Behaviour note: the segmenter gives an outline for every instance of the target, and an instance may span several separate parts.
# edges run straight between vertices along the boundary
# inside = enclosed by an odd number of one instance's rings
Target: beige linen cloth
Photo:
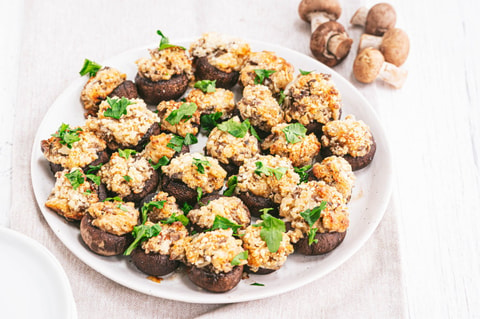
[[[371,238],[352,258],[328,275],[301,288],[275,297],[232,305],[192,304],[156,298],[128,289],[104,277],[75,257],[57,238],[46,223],[34,199],[30,174],[30,159],[32,144],[37,128],[48,108],[59,94],[76,78],[84,57],[99,61],[129,49],[158,41],[155,31],[159,28],[172,39],[191,38],[208,31],[216,31],[245,38],[275,43],[309,55],[309,25],[300,20],[297,12],[298,2],[291,0],[202,1],[196,0],[154,1],[77,1],[55,0],[43,1],[25,0],[25,9],[13,151],[13,173],[11,227],[35,239],[47,247],[58,259],[64,268],[70,281],[80,318],[191,318],[199,316],[203,318],[385,318],[405,318],[405,305],[395,204],[392,200],[383,219]],[[346,25],[351,14],[365,1],[344,1],[342,21]],[[352,53],[348,61],[335,69],[351,80]],[[361,92],[375,105],[375,91],[365,89]],[[360,31],[353,31],[352,36],[358,37]]]

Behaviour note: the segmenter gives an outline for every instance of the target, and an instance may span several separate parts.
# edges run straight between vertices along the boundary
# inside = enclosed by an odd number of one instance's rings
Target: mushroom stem
[[[328,52],[333,55],[335,56],[335,58],[339,60],[346,56],[350,50],[353,40],[350,38],[344,33],[340,33],[340,34],[333,35],[328,41],[327,48]]]
[[[311,33],[313,33],[319,25],[331,20],[336,20],[331,18],[326,12],[324,12],[315,11],[308,14],[310,19],[311,29]]]
[[[386,62],[384,62],[380,70],[378,77],[379,78],[387,83],[391,85],[395,88],[398,89],[402,87],[407,77],[408,73],[407,71],[400,68],[390,63]]]
[[[367,7],[360,7],[354,14],[351,19],[350,22],[352,25],[364,27],[365,25],[368,12],[368,11]]]
[[[382,37],[368,34],[362,34],[359,42],[358,51],[356,52],[359,52],[365,48],[370,47],[377,49],[379,49],[383,39]]]

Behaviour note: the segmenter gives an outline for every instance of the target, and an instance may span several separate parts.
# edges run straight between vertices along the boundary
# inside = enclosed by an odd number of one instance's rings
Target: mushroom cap
[[[379,50],[370,47],[362,50],[357,56],[354,62],[353,67],[353,72],[355,77],[359,82],[366,83],[370,83],[374,81],[377,77],[381,70],[382,66],[385,61],[383,55]]]
[[[408,56],[410,47],[409,38],[405,31],[401,29],[397,28],[393,28],[384,33],[382,42],[379,49],[384,56],[385,60],[386,61],[395,65],[398,67],[402,65],[406,60]]]
[[[344,27],[339,23],[335,21],[329,21],[322,24],[311,34],[310,48],[312,52],[316,59],[328,66],[332,67],[336,65],[342,61],[348,54],[353,40],[350,39],[345,31]],[[331,38],[338,35],[345,35],[348,39],[348,41],[343,41],[341,45],[337,49],[341,52],[340,57],[336,56],[338,52],[333,53],[328,50],[328,45]]]
[[[310,22],[310,13],[315,12],[325,12],[328,16],[332,17],[332,20],[337,20],[341,14],[342,10],[338,0],[302,0],[299,5],[298,12],[299,10],[299,15],[301,19],[307,22]]]
[[[366,22],[365,27],[365,33],[381,36],[389,29],[394,27],[396,23],[396,13],[394,7],[387,3],[378,3],[371,8],[368,13]]]

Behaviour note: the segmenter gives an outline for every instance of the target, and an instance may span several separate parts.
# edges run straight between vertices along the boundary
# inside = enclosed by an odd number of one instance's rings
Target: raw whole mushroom
[[[407,77],[407,71],[401,69],[390,63],[386,62],[382,54],[379,50],[372,48],[366,48],[359,53],[354,62],[353,69],[354,76],[359,82],[366,83],[370,83],[379,78],[397,89],[402,87]]]
[[[358,51],[359,52],[368,47],[371,47],[380,50],[384,57],[386,62],[392,63],[398,67],[402,65],[407,60],[410,45],[408,35],[402,29],[396,28],[391,28],[382,37],[366,34],[362,34],[359,44]]]
[[[311,38],[310,47],[313,55],[320,61],[330,67],[334,66],[341,62],[349,53],[353,41],[348,35],[342,25],[336,21],[341,14],[341,6],[337,0],[302,0],[299,6],[299,14],[302,20],[311,23],[311,30],[312,34]]]
[[[352,17],[350,23],[353,25],[361,26],[365,27],[365,33],[374,35],[381,36],[389,29],[393,28],[396,23],[396,13],[394,8],[390,4],[386,3],[378,3],[369,10],[365,7],[358,9]]]

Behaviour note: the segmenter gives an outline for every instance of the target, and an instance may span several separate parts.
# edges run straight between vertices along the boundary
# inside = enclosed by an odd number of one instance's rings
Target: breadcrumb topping
[[[214,32],[207,33],[204,33],[201,38],[192,43],[190,47],[190,54],[194,57],[207,57],[209,63],[221,71],[229,73],[233,71],[239,71],[244,63],[250,52],[250,45],[241,39],[228,37],[224,35]]]
[[[348,202],[351,196],[352,190],[356,177],[352,171],[352,167],[346,160],[341,157],[331,156],[323,159],[321,163],[315,163],[312,169],[314,176],[318,179],[323,181],[327,184],[336,188],[338,192],[342,194],[346,202]]]
[[[116,88],[126,80],[126,74],[122,73],[116,69],[111,67],[104,67],[98,71],[95,76],[89,78],[81,93],[80,99],[88,115],[95,115],[98,111],[98,104],[107,98],[112,92]]]
[[[88,180],[83,172],[80,168],[72,168],[57,172],[55,175],[56,180],[53,188],[45,204],[45,206],[52,209],[65,218],[75,220],[81,220],[89,206],[99,200],[98,197],[95,185]],[[66,175],[75,171],[80,170],[85,181],[75,189],[74,188]]]
[[[251,222],[249,211],[245,204],[237,197],[231,196],[233,197],[221,197],[211,201],[206,205],[202,206],[198,209],[191,210],[187,215],[191,222],[203,228],[207,229],[212,227],[216,216],[224,217],[235,223],[245,227]]]
[[[238,109],[243,119],[249,119],[252,125],[259,128],[264,131],[268,132],[277,124],[285,122],[283,112],[277,101],[272,95],[271,91],[265,85],[249,85],[244,88],[243,92],[243,96],[237,104]]]
[[[282,233],[282,239],[279,245],[279,249],[274,253],[270,252],[266,242],[261,238],[260,234],[262,227],[258,227],[250,225],[244,230],[238,230],[243,243],[243,247],[248,253],[248,257],[247,264],[253,272],[257,272],[259,268],[277,270],[286,262],[287,256],[294,252],[293,246],[290,242],[290,238],[286,233]]]
[[[158,135],[154,135],[150,136],[150,142],[146,145],[144,150],[142,151],[141,156],[142,156],[156,164],[164,156],[170,159],[174,156],[176,152],[171,148],[167,146],[174,134],[162,133]]]
[[[339,93],[331,79],[331,74],[315,73],[311,73],[306,75],[299,75],[291,85],[286,89],[285,112],[285,117],[288,122],[297,121],[304,125],[307,125],[312,122],[317,122],[323,124],[333,120],[337,120],[340,118],[341,98]]]
[[[172,47],[161,50],[157,48],[149,50],[150,58],[141,58],[136,61],[138,68],[138,74],[155,82],[162,80],[170,80],[173,75],[180,74],[186,74],[190,79],[192,76],[192,62],[188,57],[185,50],[178,47]]]
[[[267,137],[263,142],[261,146],[264,150],[269,150],[272,155],[279,155],[290,159],[295,167],[301,167],[312,164],[312,163],[319,152],[321,145],[314,133],[305,136],[300,142],[294,143],[289,143],[286,138],[285,134],[282,130],[289,125],[287,123],[281,123],[272,128],[272,134]]]
[[[192,189],[196,190],[198,186],[201,188],[204,194],[210,193],[221,188],[227,175],[226,171],[221,167],[217,160],[211,157],[203,155],[199,153],[186,153],[172,159],[169,165],[162,167],[162,171],[170,178],[180,180]],[[203,164],[204,173],[200,173],[197,166],[195,164],[195,160],[208,161],[208,166]]]
[[[87,211],[89,215],[93,218],[92,225],[106,232],[119,236],[124,235],[133,231],[134,226],[136,226],[138,222],[139,214],[138,210],[134,208],[134,203],[130,202],[122,202],[116,201],[112,202],[107,201],[103,202],[98,202],[91,205]]]
[[[266,51],[259,52],[252,52],[250,53],[246,62],[240,73],[240,81],[244,87],[255,84],[256,72],[253,70],[257,69],[274,70],[275,72],[269,76],[269,78],[265,80],[263,84],[267,86],[274,93],[278,93],[286,88],[286,87],[293,79],[294,67],[283,58],[278,56],[274,52]]]
[[[196,104],[198,108],[198,111],[202,114],[212,114],[218,112],[222,112],[221,120],[222,119],[230,118],[235,108],[234,95],[232,91],[221,88],[216,88],[214,92],[209,92],[205,93],[199,89],[192,89],[186,98],[186,102],[192,102]]]
[[[299,185],[282,200],[280,207],[279,214],[291,223],[293,230],[288,232],[293,243],[306,236],[311,228],[300,214],[308,209],[313,209],[321,204],[322,200],[327,202],[326,208],[322,212],[320,218],[313,224],[313,228],[317,228],[319,233],[334,232],[345,232],[349,225],[349,213],[343,197],[334,187],[328,185],[322,181],[312,181]]]
[[[352,115],[348,115],[344,120],[339,120],[328,123],[322,128],[324,134],[321,138],[322,146],[330,149],[334,155],[340,156],[349,155],[353,157],[359,157],[364,156],[370,152],[371,147],[373,144],[373,138],[369,128],[363,121],[354,119],[356,118]]]
[[[161,224],[161,229],[160,233],[156,236],[152,237],[145,241],[141,244],[141,248],[145,251],[146,254],[151,253],[157,253],[163,255],[170,255],[171,249],[175,243],[175,242],[188,236],[188,231],[182,223],[177,221],[171,224]],[[153,223],[147,221],[144,225],[153,225]]]

